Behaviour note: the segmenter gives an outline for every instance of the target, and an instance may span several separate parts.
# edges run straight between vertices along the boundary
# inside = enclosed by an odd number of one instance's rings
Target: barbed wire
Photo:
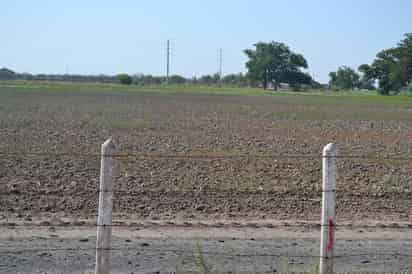
[[[135,252],[138,251],[162,253],[189,254],[189,255],[198,256],[197,253],[201,253],[201,255],[217,256],[230,258],[237,257],[266,257],[289,258],[302,258],[319,259],[323,257],[316,255],[290,254],[272,253],[237,253],[231,254],[227,252],[206,251],[193,249],[194,250],[186,249],[155,248],[139,247],[128,247],[118,248],[114,247],[110,248],[101,248],[92,247],[88,248],[33,248],[14,250],[0,251],[0,255],[20,255],[24,253],[54,252],[64,251],[63,252],[71,251],[79,252],[93,252],[97,250],[116,251],[131,251]],[[372,252],[370,253],[346,254],[338,254],[333,256],[334,259],[343,259],[357,257],[368,257],[372,256],[379,257],[412,257],[412,254],[396,252],[391,253],[389,252]],[[0,248],[15,248],[15,246],[0,246]]]
[[[99,168],[91,168],[75,171],[60,172],[55,174],[51,173],[46,174],[34,173],[12,173],[0,174],[0,179],[24,178],[28,177],[27,180],[44,179],[55,180],[56,178],[68,176],[75,177],[84,176],[84,173],[88,173],[88,175],[93,175],[93,179],[98,179],[100,174]],[[155,173],[151,175],[143,174],[130,173],[127,171],[116,177],[115,181],[120,183],[126,181],[131,182],[160,180],[177,181],[183,181],[189,179],[188,177],[172,177],[173,173],[169,172],[171,174],[163,174],[159,175]],[[281,176],[274,172],[266,173],[263,175],[257,173],[256,177],[266,180],[270,179],[279,182],[290,182],[294,183],[311,181],[314,182],[321,182],[322,178],[320,172],[316,176],[310,175],[305,178],[305,174],[299,174],[291,176]],[[188,175],[194,177],[199,177],[198,180],[207,179],[218,179],[222,180],[222,175],[206,176],[203,172],[194,176],[192,174]],[[411,177],[412,180],[412,172],[393,172],[380,175],[385,176],[405,176],[402,178]],[[256,179],[255,177],[251,177],[249,173],[243,174],[238,173],[238,176],[234,182],[244,179]],[[351,181],[358,177],[354,176],[347,178],[338,175],[338,180],[342,182]],[[223,170],[219,170],[220,173]],[[10,172],[9,170],[4,172]],[[362,177],[357,179],[363,179]]]
[[[142,154],[125,153],[121,154],[112,154],[104,155],[103,157],[119,158],[152,159],[173,159],[177,160],[196,159],[202,160],[235,159],[321,159],[327,158],[348,159],[377,160],[410,161],[412,157],[388,156],[347,155],[331,156],[325,156],[309,154],[267,154],[209,155],[181,154]],[[319,229],[323,226],[330,226],[316,223],[310,224],[304,224],[300,223],[279,225],[267,223],[250,223],[246,224],[224,223],[214,224],[166,223],[132,224],[116,223],[109,225],[100,225],[96,223],[88,223],[76,225],[66,222],[55,224],[49,222],[35,223],[0,223],[0,227],[12,228],[25,227],[62,227],[71,229],[75,227],[85,228],[108,227],[141,228],[147,226],[179,226],[198,225],[214,227],[231,226],[241,228],[245,228],[249,227],[254,228],[258,227],[273,228],[285,227],[306,228],[310,227]],[[103,155],[95,153],[59,153],[37,152],[0,152],[0,155],[7,156],[55,157],[94,157],[99,158]],[[276,254],[272,253],[230,254],[220,252],[202,251],[202,254],[207,255],[235,257],[275,257],[298,258],[320,258],[320,256],[310,255]],[[91,248],[43,248],[0,251],[0,255],[20,254],[25,253],[72,251],[96,251],[95,247]],[[402,225],[398,224],[384,225],[386,224],[373,225],[351,224],[336,224],[333,226],[338,228],[361,229],[387,229],[392,228],[406,230],[412,230],[412,224]],[[137,248],[125,247],[123,248],[110,248],[105,250],[118,251],[122,251],[169,252],[185,254],[194,254],[196,251],[177,249],[150,249],[139,247]],[[355,257],[376,256],[385,256],[412,257],[412,254],[401,253],[397,252],[392,253],[378,252],[372,253],[346,254],[333,256],[335,259]],[[389,193],[381,194],[354,194],[342,193],[342,198],[354,197],[359,198],[361,197],[379,199],[388,199]],[[39,190],[31,192],[38,195],[62,195],[67,196],[67,193],[60,191]],[[142,192],[131,192],[127,190],[116,190],[112,191],[103,191],[127,196],[142,195],[146,193]],[[65,174],[82,173],[91,171],[96,172],[96,169],[87,169],[79,171],[71,171],[43,177],[65,176]],[[392,199],[409,199],[412,193],[390,193]],[[19,190],[8,191],[0,192],[0,195],[6,196],[11,195],[29,195],[27,191],[18,193]],[[202,195],[223,197],[222,193],[213,193],[201,192]],[[294,199],[288,199],[295,201],[300,199],[303,202],[311,200],[308,196],[303,200],[298,196]],[[99,194],[100,190],[88,192],[88,194]],[[15,248],[15,246],[4,247],[0,245],[0,248]],[[20,176],[34,176],[31,174],[24,174]],[[245,195],[251,195],[251,193],[246,192]],[[299,181],[293,178],[293,182]],[[279,193],[279,195],[285,195],[285,193]],[[314,198],[320,199],[320,195]],[[186,192],[188,194],[197,192]],[[152,179],[153,175],[148,178]],[[286,199],[278,199],[283,201]]]
[[[59,223],[53,223],[46,221],[38,223],[24,223],[6,222],[0,223],[0,228],[19,228],[23,227],[36,228],[36,227],[43,228],[89,228],[94,229],[100,227],[104,227],[127,228],[131,229],[138,228],[169,227],[195,227],[225,228],[229,227],[242,229],[243,228],[266,228],[270,229],[283,228],[308,228],[319,229],[322,227],[330,227],[330,224],[312,223],[285,223],[279,224],[254,222],[244,223],[239,223],[235,222],[229,223],[214,223],[196,222],[192,223],[188,222],[178,223],[170,221],[162,222],[130,223],[129,224],[121,222],[108,225],[101,225],[96,222],[92,223],[88,223],[85,221],[81,224],[76,224],[62,221]],[[372,225],[358,224],[353,224],[350,223],[346,224],[334,224],[333,227],[338,228],[344,228],[352,230],[359,229],[387,229],[408,230],[412,230],[412,223],[404,224],[392,223],[394,224],[376,224]]]
[[[398,156],[382,156],[378,155],[374,156],[362,155],[347,155],[325,156],[318,154],[149,154],[133,152],[134,153],[115,153],[111,154],[89,153],[63,152],[59,153],[43,152],[29,152],[31,151],[14,152],[0,151],[0,155],[7,156],[21,156],[42,157],[46,156],[59,157],[65,157],[69,156],[90,158],[99,157],[122,158],[149,159],[203,159],[209,160],[218,159],[232,159],[236,158],[243,159],[320,159],[325,158],[348,159],[377,160],[411,161],[412,157]]]
[[[188,177],[173,177],[173,172],[169,174],[165,175],[164,174],[160,175],[155,174],[153,175],[146,175],[129,173],[116,176],[114,180],[117,183],[132,182],[136,183],[161,180],[182,182],[189,179],[193,181],[193,177],[200,177],[194,179],[201,180],[213,180],[211,179],[219,180],[228,179],[221,176],[222,175],[207,176],[203,173],[195,175],[190,174]],[[35,179],[52,180],[68,176],[76,178],[84,175],[84,173],[91,172],[87,174],[92,176],[88,178],[99,179],[100,171],[98,168],[92,168],[76,171],[60,172],[57,174],[41,174],[37,173],[33,174],[26,173],[18,174],[14,173],[12,174],[0,174],[0,179],[28,178],[25,180],[37,180]],[[238,174],[237,178],[232,180],[233,184],[239,181],[256,179],[260,178],[261,181],[266,181],[269,179],[273,181],[284,183],[285,182],[291,183],[308,182],[308,181],[316,183],[322,181],[321,174],[314,176],[310,175],[306,177],[302,174],[290,176],[281,176],[276,173],[265,173],[264,176],[258,174],[254,177],[252,177],[248,174]],[[409,177],[412,179],[412,172],[391,172],[381,176],[405,176],[401,179],[405,179]],[[363,179],[354,176],[347,178],[338,175],[338,180],[343,183],[349,181],[353,181],[354,178]]]
[[[100,172],[99,168],[90,168],[86,169],[74,170],[62,172],[58,172],[55,174],[47,174],[47,175],[36,173],[23,173],[19,174],[13,173],[15,174],[10,174],[6,173],[6,174],[1,176],[0,178],[15,177],[28,177],[35,178],[39,177],[46,178],[58,177],[70,175],[75,176],[73,175],[78,176],[82,175],[82,173],[87,173],[89,172],[98,173]],[[9,170],[5,172],[10,172]]]
[[[292,189],[284,191],[275,191],[271,190],[267,191],[259,190],[247,192],[234,192],[234,189],[226,189],[208,188],[207,190],[193,191],[187,191],[181,190],[177,191],[165,190],[144,190],[140,191],[120,190],[106,191],[82,189],[80,192],[73,192],[78,190],[69,191],[55,190],[38,190],[16,189],[8,191],[0,191],[0,196],[41,196],[56,197],[86,195],[97,195],[101,193],[111,193],[115,195],[122,195],[122,198],[132,197],[145,195],[151,192],[162,195],[172,194],[193,195],[193,198],[204,197],[224,198],[228,197],[224,193],[229,192],[234,193],[239,196],[262,196],[271,197],[279,201],[294,201],[309,202],[318,201],[322,198],[321,193],[324,191],[319,191],[312,195],[296,193],[289,193],[292,191],[296,191],[300,189]],[[370,193],[357,193],[337,192],[337,203],[351,199],[368,198],[366,199],[403,200],[401,201],[412,199],[412,192],[402,192]],[[209,191],[216,191],[214,192],[207,192]]]
[[[79,170],[78,172],[74,171],[64,172],[57,174],[49,174],[45,175],[41,174],[12,174],[0,175],[0,179],[4,179],[21,178],[30,177],[29,179],[33,180],[42,178],[43,179],[48,179],[53,180],[57,177],[63,177],[68,175],[72,175],[72,177],[76,177],[83,176],[83,172],[93,171],[93,178],[97,179],[100,177],[96,174],[101,172],[96,169],[88,169],[86,170]],[[165,175],[147,175],[131,174],[116,176],[115,181],[120,183],[125,181],[130,182],[147,181],[154,181],[158,180],[177,181],[184,181],[188,179],[194,179],[187,177],[172,177],[173,173]],[[295,182],[293,183],[304,181],[321,181],[321,177],[319,174],[318,178],[304,178],[297,176],[281,176],[274,174],[265,174],[265,178],[270,177],[270,179],[282,182]],[[223,180],[221,176],[205,176],[205,174],[199,174],[199,180],[206,179],[210,180],[212,179]],[[241,179],[252,179],[249,174],[245,174],[238,177],[238,181]],[[189,176],[193,177],[191,174]],[[409,175],[412,177],[412,174]]]

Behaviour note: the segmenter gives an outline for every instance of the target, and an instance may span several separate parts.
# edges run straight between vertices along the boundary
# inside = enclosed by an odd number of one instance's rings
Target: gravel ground
[[[199,258],[203,259],[207,268],[213,273],[262,273],[285,272],[303,272],[314,271],[319,263],[319,240],[314,237],[319,231],[295,231],[295,234],[285,230],[238,229],[234,232],[226,229],[215,230],[201,229],[196,232],[186,229],[184,234],[174,233],[172,238],[173,228],[163,229],[147,229],[143,231],[127,231],[115,232],[112,247],[112,273],[200,273]],[[85,229],[65,231],[15,230],[9,229],[1,232],[3,236],[0,240],[0,273],[93,273],[95,256],[95,242],[94,231]],[[341,239],[336,241],[335,268],[337,272],[407,272],[411,266],[411,258],[403,255],[412,254],[412,239],[407,231],[391,231],[371,230],[371,232],[365,231],[362,235],[355,231],[342,231],[337,234]],[[397,239],[382,239],[385,233],[393,235],[398,234]],[[203,237],[191,237],[200,233]],[[344,239],[347,237],[356,239]],[[357,236],[353,237],[354,232]]]

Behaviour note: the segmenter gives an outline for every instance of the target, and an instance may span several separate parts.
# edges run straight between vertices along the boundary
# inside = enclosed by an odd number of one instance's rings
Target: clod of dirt
[[[206,207],[204,205],[200,205],[196,207],[197,212],[198,211],[202,211],[205,210]]]
[[[24,217],[24,221],[32,221],[32,218],[31,214],[27,214],[25,218]]]

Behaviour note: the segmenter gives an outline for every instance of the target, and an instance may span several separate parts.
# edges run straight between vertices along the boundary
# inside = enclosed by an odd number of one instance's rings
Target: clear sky
[[[405,32],[412,32],[412,0],[406,0],[219,0],[177,0],[173,1],[111,0],[48,0],[1,0],[0,5],[0,67],[7,67],[19,72],[44,73],[112,74],[123,72],[161,75],[165,74],[166,39],[172,39],[172,73],[181,74],[188,77],[216,72],[218,68],[218,49],[223,48],[223,73],[244,72],[246,59],[242,50],[253,46],[254,42],[274,40],[287,43],[293,50],[304,55],[310,66],[309,72],[322,82],[327,82],[329,72],[344,64],[355,68],[361,63],[370,63],[379,50],[396,45]]]

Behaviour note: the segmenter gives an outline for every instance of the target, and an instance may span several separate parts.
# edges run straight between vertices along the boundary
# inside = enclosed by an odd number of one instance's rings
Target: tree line
[[[218,74],[205,75],[198,77],[186,78],[179,75],[171,75],[168,80],[165,76],[158,76],[141,74],[131,75],[122,73],[117,75],[85,75],[63,74],[40,74],[18,73],[6,68],[0,68],[0,80],[28,80],[51,81],[85,82],[110,83],[118,83],[128,85],[139,85],[143,86],[148,85],[159,85],[167,83],[172,84],[189,84],[212,85],[221,85],[237,87],[252,87],[257,85],[254,81],[248,78],[246,74],[239,73],[237,74],[227,74],[222,77]]]
[[[222,77],[217,73],[209,75],[205,75],[198,77],[186,78],[182,76],[178,75],[172,75],[168,78],[164,76],[158,76],[139,74],[135,75],[121,74],[117,75],[116,79],[119,83],[127,85],[136,85],[145,86],[150,85],[173,84],[190,84],[197,85],[195,84],[206,85],[221,85],[237,87],[251,87],[256,86],[256,83],[252,80],[245,74],[240,73],[236,74],[229,74]]]
[[[360,89],[373,90],[377,89],[380,94],[385,95],[396,94],[403,90],[408,89],[412,92],[412,33],[407,33],[401,41],[394,47],[389,49],[385,49],[379,52],[372,64],[363,64],[358,67],[358,71],[346,66],[341,66],[338,70],[329,73],[329,88],[335,90],[349,90]],[[285,83],[293,88],[298,89],[302,86],[317,87],[318,83],[307,73],[303,70],[308,69],[308,63],[303,55],[291,51],[289,47],[283,43],[273,41],[268,43],[262,42],[256,43],[253,49],[246,49],[244,52],[248,58],[246,65],[248,72],[248,77],[260,83],[264,89],[270,87],[277,90],[280,85]]]
[[[363,64],[358,67],[358,72],[346,66],[341,67],[335,72],[331,72],[329,75],[330,79],[329,83],[332,88],[337,90],[344,89],[353,89],[357,88],[362,89],[368,89],[372,90],[377,88],[378,92],[383,95],[398,94],[400,91],[408,89],[412,92],[412,33],[407,33],[401,41],[394,47],[378,52],[374,61],[370,64]]]
[[[119,83],[129,85],[144,85],[179,84],[222,85],[237,87],[259,87],[276,90],[285,86],[294,90],[300,90],[304,88],[323,88],[324,86],[314,80],[307,71],[309,64],[303,55],[293,51],[284,43],[272,41],[270,42],[258,42],[250,49],[245,49],[244,53],[248,59],[246,63],[247,73],[229,74],[222,77],[217,73],[198,77],[186,78],[179,75],[173,75],[169,77],[139,74],[135,75],[121,74],[112,76],[104,75],[54,75],[40,74],[34,75],[25,73],[21,74],[12,71],[6,68],[0,69],[0,80],[9,79],[60,81],[87,82]],[[407,33],[404,37],[395,47],[383,50],[378,53],[372,64],[363,64],[359,66],[357,71],[347,66],[341,66],[335,71],[329,73],[329,89],[338,90],[347,90],[362,89],[373,90],[377,89],[380,94],[385,95],[396,94],[403,90],[408,88],[412,90],[412,33]]]
[[[41,74],[19,73],[15,72],[7,68],[0,68],[0,80],[25,80],[29,81],[33,80],[44,81],[58,81],[81,82],[90,82],[111,83],[118,83],[119,81],[118,76],[100,75],[86,75],[64,74]]]

